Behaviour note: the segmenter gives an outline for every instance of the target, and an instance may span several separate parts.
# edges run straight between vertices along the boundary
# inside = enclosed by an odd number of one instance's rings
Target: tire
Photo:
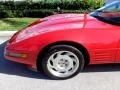
[[[78,74],[83,68],[85,63],[84,60],[84,58],[81,52],[76,48],[72,46],[68,45],[58,45],[51,47],[46,53],[43,58],[42,61],[42,69],[45,75],[46,75],[52,79],[61,80],[71,78]]]

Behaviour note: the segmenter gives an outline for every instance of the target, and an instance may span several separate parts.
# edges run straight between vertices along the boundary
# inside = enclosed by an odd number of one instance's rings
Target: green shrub
[[[9,10],[3,10],[1,11],[0,12],[0,18],[5,18],[10,17],[10,18],[14,17],[13,12]]]
[[[104,5],[104,0],[90,0],[89,2],[92,8],[95,9],[96,9]]]
[[[48,16],[56,13],[52,10],[28,10],[23,12],[23,16],[28,17],[43,17]]]
[[[54,1],[52,2],[42,2],[44,1],[36,2],[32,2],[34,3],[30,2],[22,1],[23,2],[18,1],[14,2],[13,1],[5,2],[0,2],[0,17],[43,17],[57,13],[57,7],[60,7],[61,9],[61,13],[81,13],[93,11],[93,10],[102,6],[103,4],[103,0],[78,0],[65,1],[65,0],[61,2]]]
[[[14,2],[10,1],[5,3],[6,2],[0,2],[0,5],[4,5],[6,7],[11,10],[32,10],[47,9],[56,9],[58,6],[62,9],[69,9],[73,10],[74,8],[74,10],[83,9],[85,10],[90,8],[93,7],[98,8],[102,6],[103,4],[103,0],[87,0],[89,1],[85,0],[77,0],[73,1],[69,2],[71,1],[56,2],[58,1],[48,2],[42,2],[44,1],[29,3],[31,2],[21,1],[22,2],[18,1]]]

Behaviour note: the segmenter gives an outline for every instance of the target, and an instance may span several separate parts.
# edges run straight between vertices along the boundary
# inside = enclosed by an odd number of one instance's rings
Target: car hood
[[[44,18],[41,20],[53,20],[64,19],[68,18],[66,19],[71,18],[80,17],[84,17],[84,14],[59,14],[55,15],[52,15]]]
[[[56,14],[58,15],[54,15],[46,17],[42,19],[38,20],[27,27],[21,31],[20,32],[18,36],[19,40],[21,38],[23,38],[31,34],[31,32],[33,37],[35,32],[35,36],[37,32],[38,34],[36,35],[48,32],[51,32],[61,30],[72,30],[79,29],[83,28],[88,20],[88,19],[92,18],[88,15],[86,14]]]
[[[54,15],[46,17],[35,22],[23,30],[27,33],[36,32],[44,32],[48,31],[46,32],[50,31],[63,30],[70,29],[79,28],[83,28],[83,27],[85,23],[85,16],[87,15],[83,14],[57,14],[59,15]]]

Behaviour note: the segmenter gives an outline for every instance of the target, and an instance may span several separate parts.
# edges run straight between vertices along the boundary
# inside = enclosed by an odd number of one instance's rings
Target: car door
[[[114,3],[109,5],[101,8],[96,11],[97,12],[92,13],[93,18],[94,17],[98,19],[97,20],[93,20],[88,22],[87,25],[88,28],[93,28],[93,31],[94,35],[90,36],[95,40],[93,45],[92,48],[91,54],[92,58],[92,62],[95,63],[115,63],[120,62],[120,55],[119,57],[120,50],[119,52],[120,44],[120,2],[116,2]]]
[[[116,63],[120,63],[120,35],[119,36],[119,41],[117,50],[116,57],[115,63],[116,61]],[[118,33],[120,34],[120,32]]]
[[[120,38],[120,26],[116,25],[113,25],[103,21],[93,18],[93,19],[88,20],[85,26],[85,33],[86,31],[85,35],[82,36],[87,36],[87,38],[85,38],[87,45],[85,46],[89,48],[86,48],[89,50],[91,62],[89,63],[93,64],[108,63],[113,63],[117,62],[116,59],[116,55],[118,54],[116,54],[118,51],[118,46]]]

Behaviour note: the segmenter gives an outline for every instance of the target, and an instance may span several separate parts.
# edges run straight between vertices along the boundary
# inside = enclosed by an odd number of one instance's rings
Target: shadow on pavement
[[[40,72],[35,72],[28,69],[25,65],[21,64],[6,60],[4,57],[4,48],[7,42],[7,41],[1,44],[0,45],[0,73],[8,74],[12,75],[16,75],[26,77],[32,78],[43,79],[49,79],[45,76]]]
[[[120,72],[120,64],[102,64],[98,65],[92,65],[86,66],[84,70],[83,69],[83,73],[87,73],[96,72]]]
[[[4,51],[4,47],[5,47],[7,41],[2,44],[0,44],[0,73],[8,74],[13,75],[25,77],[31,78],[42,79],[47,79],[51,80],[45,76],[40,72],[35,72],[28,69],[25,65],[21,64],[6,60],[5,59],[3,55]],[[83,69],[83,73],[96,72],[111,72],[120,71],[120,64],[107,64],[103,65],[92,65],[86,66],[84,70]]]

